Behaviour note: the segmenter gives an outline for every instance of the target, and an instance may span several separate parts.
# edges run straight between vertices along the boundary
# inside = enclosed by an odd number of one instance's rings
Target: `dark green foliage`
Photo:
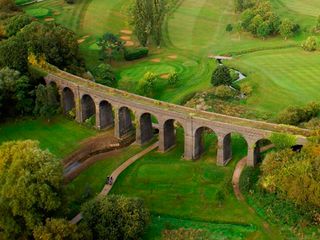
[[[118,54],[123,50],[124,46],[124,42],[117,36],[112,33],[107,32],[99,39],[98,40],[97,45],[101,48],[100,52],[101,58],[102,60],[106,60],[108,59],[110,63],[116,56]]]
[[[297,140],[295,136],[290,135],[282,133],[272,133],[270,137],[270,140],[277,150],[280,150],[287,149],[295,145],[296,145]]]
[[[314,36],[310,36],[301,44],[302,48],[306,51],[316,51],[318,47],[318,42],[316,37]]]
[[[0,70],[0,116],[5,117],[13,116],[18,113],[19,114],[23,114],[32,112],[33,107],[33,100],[30,92],[32,87],[29,82],[28,77],[21,75],[18,71],[12,70],[8,68],[4,68]]]
[[[32,22],[32,17],[29,16],[24,14],[22,14],[13,17],[7,20],[7,23],[5,27],[6,35],[9,37],[14,35],[18,32],[24,27]]]
[[[125,60],[129,61],[139,59],[147,56],[149,52],[149,49],[145,47],[141,47],[137,48],[126,48],[124,54]]]
[[[38,85],[35,92],[36,92],[36,96],[34,114],[40,117],[43,117],[48,119],[49,120],[58,113],[60,104],[59,105],[57,88],[51,85],[45,86],[41,84],[39,85]]]
[[[296,26],[290,19],[283,19],[281,22],[281,23],[279,27],[279,31],[281,35],[282,37],[283,35],[284,39],[286,39],[294,34],[297,28],[297,24]]]
[[[82,208],[83,218],[84,223],[92,232],[93,239],[102,240],[106,239],[111,240],[118,240],[139,239],[143,233],[149,221],[150,216],[148,211],[145,207],[143,201],[139,199],[129,198],[121,196],[112,195],[105,197],[98,197],[84,204]]]
[[[228,24],[226,27],[226,31],[228,32],[232,32],[233,29],[233,25],[232,24]]]
[[[53,239],[60,240],[75,240],[90,239],[90,237],[86,236],[81,233],[81,229],[80,229],[76,226],[78,225],[72,224],[68,221],[64,219],[58,219],[52,218],[50,219],[46,219],[45,225],[43,226],[38,226],[33,232],[33,236],[35,240]]]
[[[100,64],[94,71],[94,76],[97,83],[107,86],[112,87],[116,87],[117,85],[117,83],[114,72],[112,70],[111,66],[107,64]]]
[[[79,50],[77,40],[75,34],[70,30],[60,25],[52,23],[48,24],[44,24],[39,22],[33,22],[26,26],[23,31],[20,32],[16,35],[20,42],[25,44],[24,48],[28,49],[29,53],[34,53],[37,57],[44,56],[47,61],[52,64],[58,67],[63,69],[67,68],[71,65],[79,65]]]
[[[138,86],[138,90],[139,94],[144,95],[142,96],[152,97],[154,94],[155,86],[156,82],[158,79],[158,75],[155,74],[151,72],[147,72],[141,80],[139,81]]]
[[[27,48],[24,42],[19,39],[15,37],[11,37],[10,39],[6,40],[0,42],[0,67],[4,67],[6,66],[12,69],[18,70],[22,73],[26,72],[28,68],[28,55]]]
[[[229,68],[223,65],[219,65],[214,71],[212,75],[212,77],[211,82],[213,86],[226,85],[231,85],[232,83],[232,77],[231,77]]]
[[[16,5],[14,0],[0,0],[0,11],[3,12],[16,11],[17,9]]]
[[[247,9],[248,8],[250,8],[255,5],[253,4],[257,1],[253,0],[234,0],[235,10],[237,12],[241,12]]]
[[[168,80],[168,84],[173,87],[175,87],[179,85],[180,81],[178,73],[176,71],[172,73],[170,73]]]
[[[47,151],[42,151],[39,146],[39,142],[29,140],[25,141],[20,141],[6,142],[0,146],[0,215],[0,234],[3,233],[6,239],[27,239],[32,233],[33,229],[44,222],[44,220],[56,211],[61,205],[61,200],[63,180],[63,169],[61,163],[52,154]]]
[[[71,4],[73,4],[77,1],[75,0],[65,0],[66,3]]]
[[[320,113],[320,104],[313,102],[312,102],[307,105],[303,107],[292,106],[287,108],[278,114],[277,121],[279,123],[293,125],[298,125],[302,123],[310,121],[313,118],[317,117]]]

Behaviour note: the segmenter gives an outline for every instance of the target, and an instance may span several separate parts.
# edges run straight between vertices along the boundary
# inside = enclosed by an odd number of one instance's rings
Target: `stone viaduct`
[[[231,134],[236,133],[241,134],[245,139],[248,146],[247,165],[254,166],[256,163],[260,153],[259,144],[263,139],[268,139],[272,132],[282,132],[297,135],[298,142],[303,143],[310,132],[307,130],[294,127],[250,120],[196,110],[143,97],[123,91],[103,86],[90,81],[70,74],[57,69],[52,66],[50,69],[42,70],[46,72],[45,80],[47,84],[55,84],[59,90],[62,106],[65,113],[75,109],[75,120],[81,123],[90,117],[96,115],[96,129],[106,129],[114,127],[114,133],[117,138],[122,138],[135,131],[137,144],[145,144],[152,140],[155,133],[154,128],[158,128],[159,147],[159,151],[164,152],[175,146],[176,142],[176,130],[177,126],[181,126],[184,130],[184,157],[187,161],[199,158],[204,151],[204,143],[203,136],[205,132],[214,132],[217,137],[217,165],[226,165],[232,157]]]

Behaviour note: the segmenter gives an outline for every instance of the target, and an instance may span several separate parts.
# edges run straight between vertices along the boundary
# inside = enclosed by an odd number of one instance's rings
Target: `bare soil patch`
[[[130,41],[131,40],[131,36],[122,36],[119,38],[125,41]]]
[[[177,59],[177,55],[171,55],[167,57],[170,59]]]
[[[126,41],[125,45],[123,46],[131,47],[129,46],[134,46],[134,42],[132,41]]]
[[[164,79],[168,79],[170,77],[170,73],[163,73],[165,74],[161,74],[160,77],[160,78]]]
[[[78,44],[80,44],[84,42],[89,36],[90,35],[86,35],[77,40]]]
[[[56,20],[52,17],[48,17],[44,19],[46,20],[44,21],[49,22],[54,21]]]
[[[132,31],[130,30],[124,29],[120,31],[120,33],[128,35],[132,35]]]
[[[159,58],[154,58],[156,59],[152,59],[149,61],[156,63],[162,62],[161,61],[161,59]]]

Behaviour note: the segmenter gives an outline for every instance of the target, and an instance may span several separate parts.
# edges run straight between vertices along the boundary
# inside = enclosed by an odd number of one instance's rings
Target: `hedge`
[[[142,58],[147,56],[149,52],[148,48],[142,47],[138,47],[140,48],[126,48],[125,51],[124,56],[127,61],[130,61]]]

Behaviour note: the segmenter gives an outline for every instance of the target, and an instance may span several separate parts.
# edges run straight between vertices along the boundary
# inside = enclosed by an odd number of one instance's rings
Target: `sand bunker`
[[[170,76],[170,74],[168,73],[163,73],[165,74],[162,74],[161,73],[160,78],[164,79],[168,79]]]
[[[122,36],[119,38],[125,41],[130,41],[131,39],[131,37],[129,36]]]
[[[171,55],[167,57],[170,59],[177,59],[177,55]]]
[[[77,40],[78,44],[80,44],[84,42],[89,36],[90,35],[86,35],[81,38]]]
[[[152,59],[149,61],[157,63],[161,62],[161,59],[159,58],[154,58],[156,59]]]
[[[134,46],[134,42],[132,41],[126,41],[126,44],[125,42],[124,46],[129,47]]]
[[[120,33],[128,35],[132,35],[132,32],[133,31],[124,29],[120,31]]]

